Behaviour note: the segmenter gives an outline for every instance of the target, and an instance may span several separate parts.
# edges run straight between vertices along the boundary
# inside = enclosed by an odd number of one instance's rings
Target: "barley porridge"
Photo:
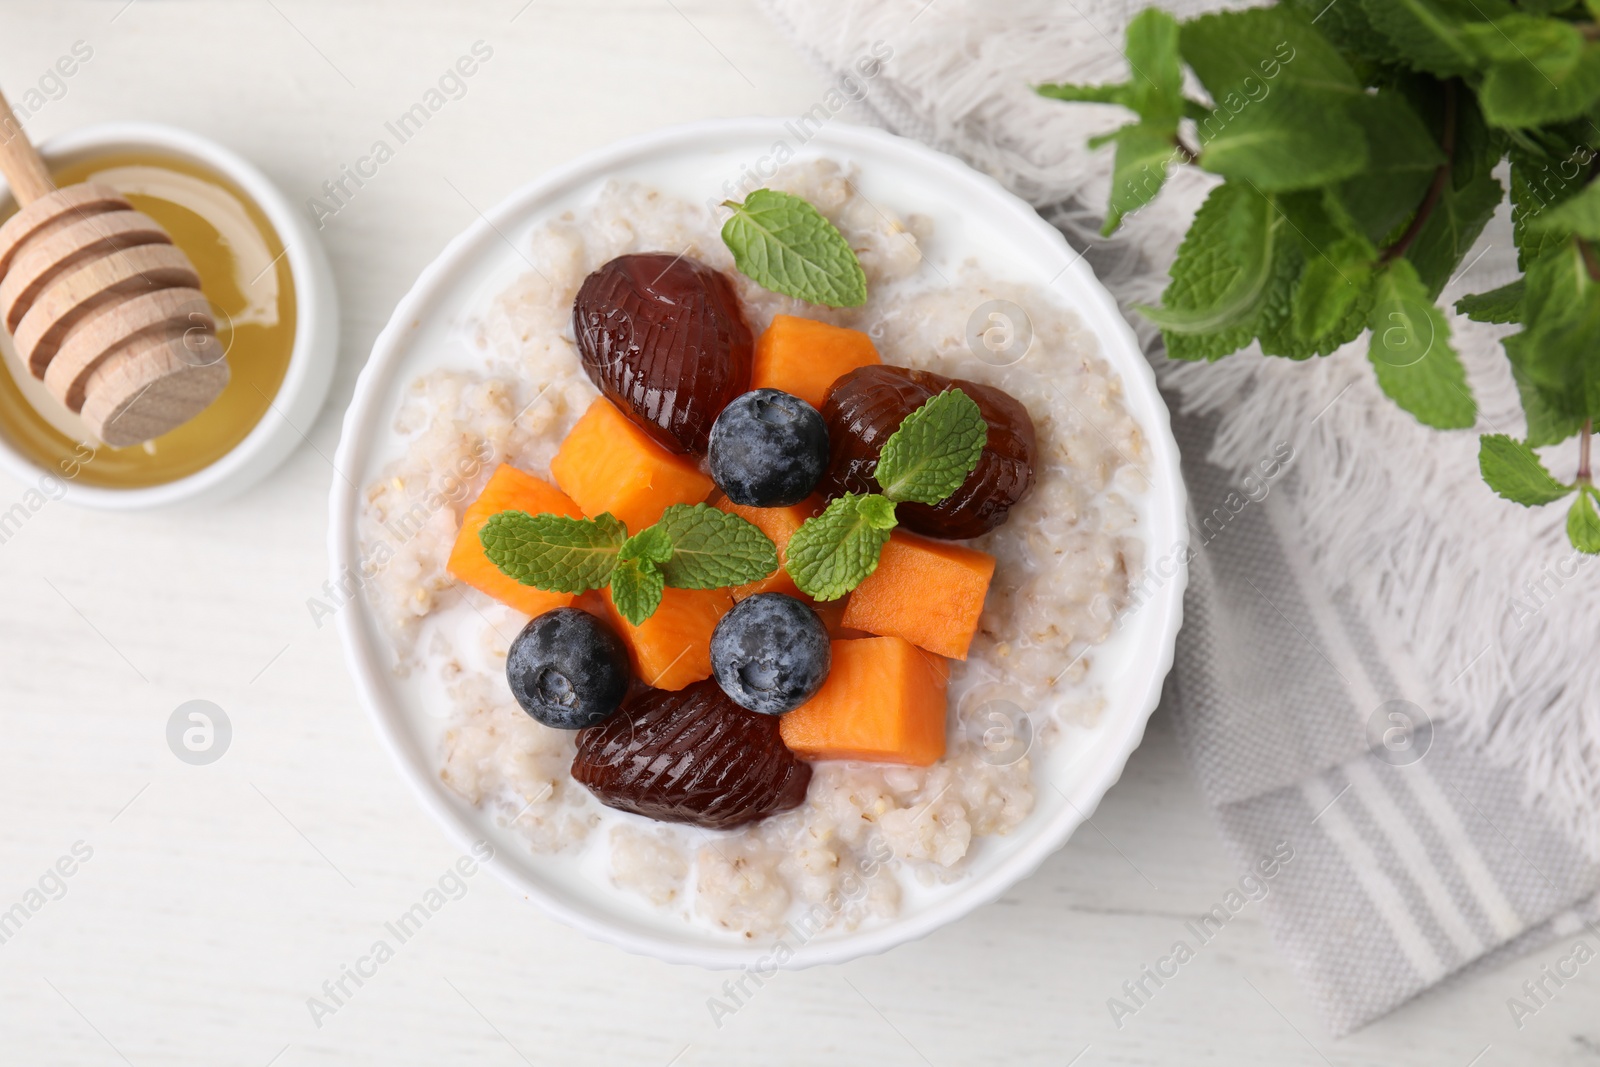
[[[454,708],[437,757],[443,783],[470,803],[493,811],[537,853],[603,849],[611,883],[621,892],[743,939],[765,936],[799,913],[819,929],[849,930],[896,916],[908,878],[928,886],[960,879],[981,837],[1008,834],[1031,814],[1036,787],[1030,750],[1098,720],[1102,698],[1086,679],[1097,645],[1109,637],[1144,564],[1135,503],[1147,489],[1137,469],[1148,452],[1141,429],[1124,409],[1121,381],[1099,354],[1096,338],[1040,288],[992,281],[972,262],[940,275],[918,253],[932,226],[921,216],[896,217],[856,193],[848,168],[819,160],[788,165],[771,184],[814,204],[847,238],[866,274],[871,298],[859,309],[825,309],[767,291],[737,272],[712,210],[633,183],[611,182],[581,214],[569,213],[540,228],[525,253],[531,267],[470,323],[482,368],[433,371],[411,383],[394,428],[407,438],[404,453],[365,489],[359,527],[363,559],[380,561],[365,589],[395,649],[395,671],[435,675]],[[972,542],[997,562],[969,659],[949,663],[947,752],[930,767],[826,759],[813,764],[809,788],[800,806],[733,830],[664,824],[604,807],[572,776],[574,732],[545,727],[521,710],[504,683],[506,651],[528,617],[455,581],[445,568],[465,507],[500,462],[545,477],[558,445],[598,394],[579,362],[572,325],[574,297],[587,275],[619,254],[682,250],[732,280],[750,327],[758,335],[776,314],[804,315],[868,332],[886,362],[1003,388],[1025,406],[1037,432],[1036,484],[1003,525]],[[1034,335],[1027,357],[999,367],[976,357],[965,335],[972,310],[995,299],[1026,307]],[[424,625],[431,616],[465,600],[469,622],[448,631]]]

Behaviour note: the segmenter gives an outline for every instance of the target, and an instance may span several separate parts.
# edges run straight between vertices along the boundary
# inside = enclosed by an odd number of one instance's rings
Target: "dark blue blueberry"
[[[829,454],[828,430],[822,415],[806,401],[782,391],[763,388],[744,393],[729,403],[717,418],[710,432],[708,458],[711,475],[722,492],[735,504],[762,507],[780,507],[797,503],[809,496],[826,470]]]
[[[813,609],[796,598],[780,593],[759,593],[743,599],[720,620],[712,636],[710,648],[714,676],[728,697],[745,709],[778,716],[810,700],[827,678],[832,662],[828,631]]]
[[[531,619],[510,646],[507,660],[507,677],[513,695],[528,714],[546,726],[559,729],[580,729],[601,723],[618,709],[632,681],[627,647],[610,627],[585,611],[564,606]]]

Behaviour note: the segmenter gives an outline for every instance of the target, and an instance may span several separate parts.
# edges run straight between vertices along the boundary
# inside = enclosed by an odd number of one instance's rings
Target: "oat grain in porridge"
[[[1135,528],[1144,440],[1122,402],[1121,385],[1078,320],[1035,288],[991,279],[973,262],[935,276],[920,260],[931,223],[915,215],[896,219],[858,196],[847,168],[820,161],[786,166],[773,185],[813,203],[854,248],[868,283],[869,300],[860,308],[828,309],[765,290],[737,271],[712,211],[638,184],[610,182],[585,210],[554,219],[535,233],[529,255],[537,266],[496,297],[470,327],[483,363],[471,371],[437,371],[413,382],[396,420],[407,448],[366,491],[361,528],[364,557],[386,560],[366,588],[395,645],[397,670],[437,673],[452,703],[440,755],[442,781],[470,802],[493,810],[538,853],[604,849],[613,885],[650,906],[672,909],[740,937],[761,937],[802,913],[818,928],[850,929],[897,915],[908,879],[933,885],[960,878],[980,838],[1008,833],[1027,817],[1035,803],[1030,754],[995,751],[984,744],[984,715],[999,702],[1028,709],[1038,744],[1098,718],[1099,696],[1084,680],[1096,647],[1108,637],[1144,561]],[[556,595],[527,585],[521,610],[450,571],[469,502],[502,464],[565,491],[569,479],[552,478],[552,460],[600,394],[585,372],[573,326],[574,299],[587,278],[619,257],[665,250],[721,273],[755,339],[755,375],[770,365],[810,405],[823,408],[828,383],[880,357],[884,364],[994,388],[1023,408],[1034,432],[1033,482],[990,531],[962,542],[938,541],[926,564],[978,593],[972,628],[937,655],[926,647],[950,636],[885,625],[883,611],[855,611],[876,629],[845,628],[851,599],[815,605],[836,641],[916,652],[871,659],[900,672],[857,698],[866,715],[939,692],[942,752],[929,765],[816,758],[803,802],[728,831],[686,827],[604,808],[571,774],[578,743],[573,732],[544,726],[522,710],[501,676],[520,629]],[[693,635],[704,642],[735,600],[759,592],[805,598],[782,567],[765,578],[730,589],[664,588],[655,613],[631,627],[616,604],[633,594],[616,586],[566,597],[616,626],[632,648],[634,677],[662,689],[681,690],[711,676],[711,663],[653,662],[641,654]],[[659,468],[677,488],[673,500],[627,497],[640,516],[708,498],[728,515],[742,515],[780,546],[821,504],[752,509],[719,500],[692,456]],[[965,336],[971,310],[993,299],[1028,307],[1034,338],[1021,365],[998,368],[975,358]],[[763,364],[762,342],[769,328],[807,338],[806,375],[785,369],[783,353]],[[889,538],[884,560],[921,540],[902,529]],[[989,559],[993,578],[974,578],[972,560]],[[708,427],[702,414],[672,422],[663,425]],[[463,500],[442,489],[470,482]],[[595,517],[571,494],[574,513]]]

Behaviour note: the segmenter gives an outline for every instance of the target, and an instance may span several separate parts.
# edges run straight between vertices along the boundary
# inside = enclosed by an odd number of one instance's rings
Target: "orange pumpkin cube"
[[[976,630],[996,563],[992,556],[977,550],[896,530],[883,548],[877,568],[851,592],[841,625],[875,634],[898,636],[940,656],[964,660]]]
[[[773,592],[784,593],[810,603],[812,599],[801,592],[783,565],[786,558],[786,547],[791,537],[805,520],[819,513],[824,506],[820,498],[813,496],[795,505],[784,507],[763,508],[735,504],[719,494],[713,504],[716,508],[738,516],[753,524],[773,542],[778,554],[779,568],[772,574],[755,582],[733,588],[732,593],[736,601],[756,593]]]
[[[896,636],[832,641],[832,666],[825,684],[811,700],[780,718],[780,733],[788,748],[808,760],[849,759],[927,766],[937,761],[945,753],[947,662]]]
[[[779,314],[758,340],[754,352],[750,388],[775,388],[801,398],[819,409],[823,406],[829,387],[841,376],[862,366],[878,364],[881,360],[871,339],[863,332],[805,318]]]
[[[657,689],[678,690],[711,676],[710,639],[718,621],[735,604],[727,589],[696,590],[667,587],[656,611],[636,627],[617,611],[608,588],[604,597],[611,621],[628,646],[635,673],[644,683]]]
[[[700,470],[693,456],[675,455],[658,444],[612,403],[602,397],[596,399],[571,430],[550,465],[556,484],[591,518],[608,511],[634,533],[658,521],[665,509],[674,504],[692,504],[702,502],[715,487],[711,479]]]
[[[447,562],[447,570],[453,577],[530,616],[570,604],[574,599],[571,594],[548,591],[522,584],[499,569],[486,555],[479,533],[490,517],[501,511],[516,510],[530,514],[553,513],[581,519],[582,513],[576,504],[557,488],[532,475],[503,463],[494,473],[479,496],[464,512],[459,532]]]

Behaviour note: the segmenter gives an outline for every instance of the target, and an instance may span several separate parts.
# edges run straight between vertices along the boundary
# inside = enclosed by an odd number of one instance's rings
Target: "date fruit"
[[[732,284],[722,273],[687,256],[664,253],[626,254],[606,263],[585,279],[574,302],[573,325],[582,363],[594,385],[661,445],[676,453],[704,454],[714,419],[730,401],[748,390],[754,341]]]
[[[778,717],[747,710],[732,702],[714,680],[708,679],[679,691],[652,690],[626,704],[604,723],[579,731],[572,775],[607,806],[664,821],[688,823],[713,830],[736,827],[797,806],[804,800],[812,768],[793,755],[780,738]]]
[[[957,491],[938,505],[903,503],[896,507],[901,526],[931,537],[951,539],[974,538],[1003,524],[1010,509],[1030,492],[1035,479],[1036,435],[1030,416],[1021,403],[999,388],[898,366],[874,365],[859,368],[842,376],[831,387],[823,408],[831,446],[829,468],[818,489],[830,499],[846,492],[869,493],[881,491],[873,475],[881,449],[905,417],[935,395],[955,386],[974,399],[988,425],[987,441],[976,467]]]

